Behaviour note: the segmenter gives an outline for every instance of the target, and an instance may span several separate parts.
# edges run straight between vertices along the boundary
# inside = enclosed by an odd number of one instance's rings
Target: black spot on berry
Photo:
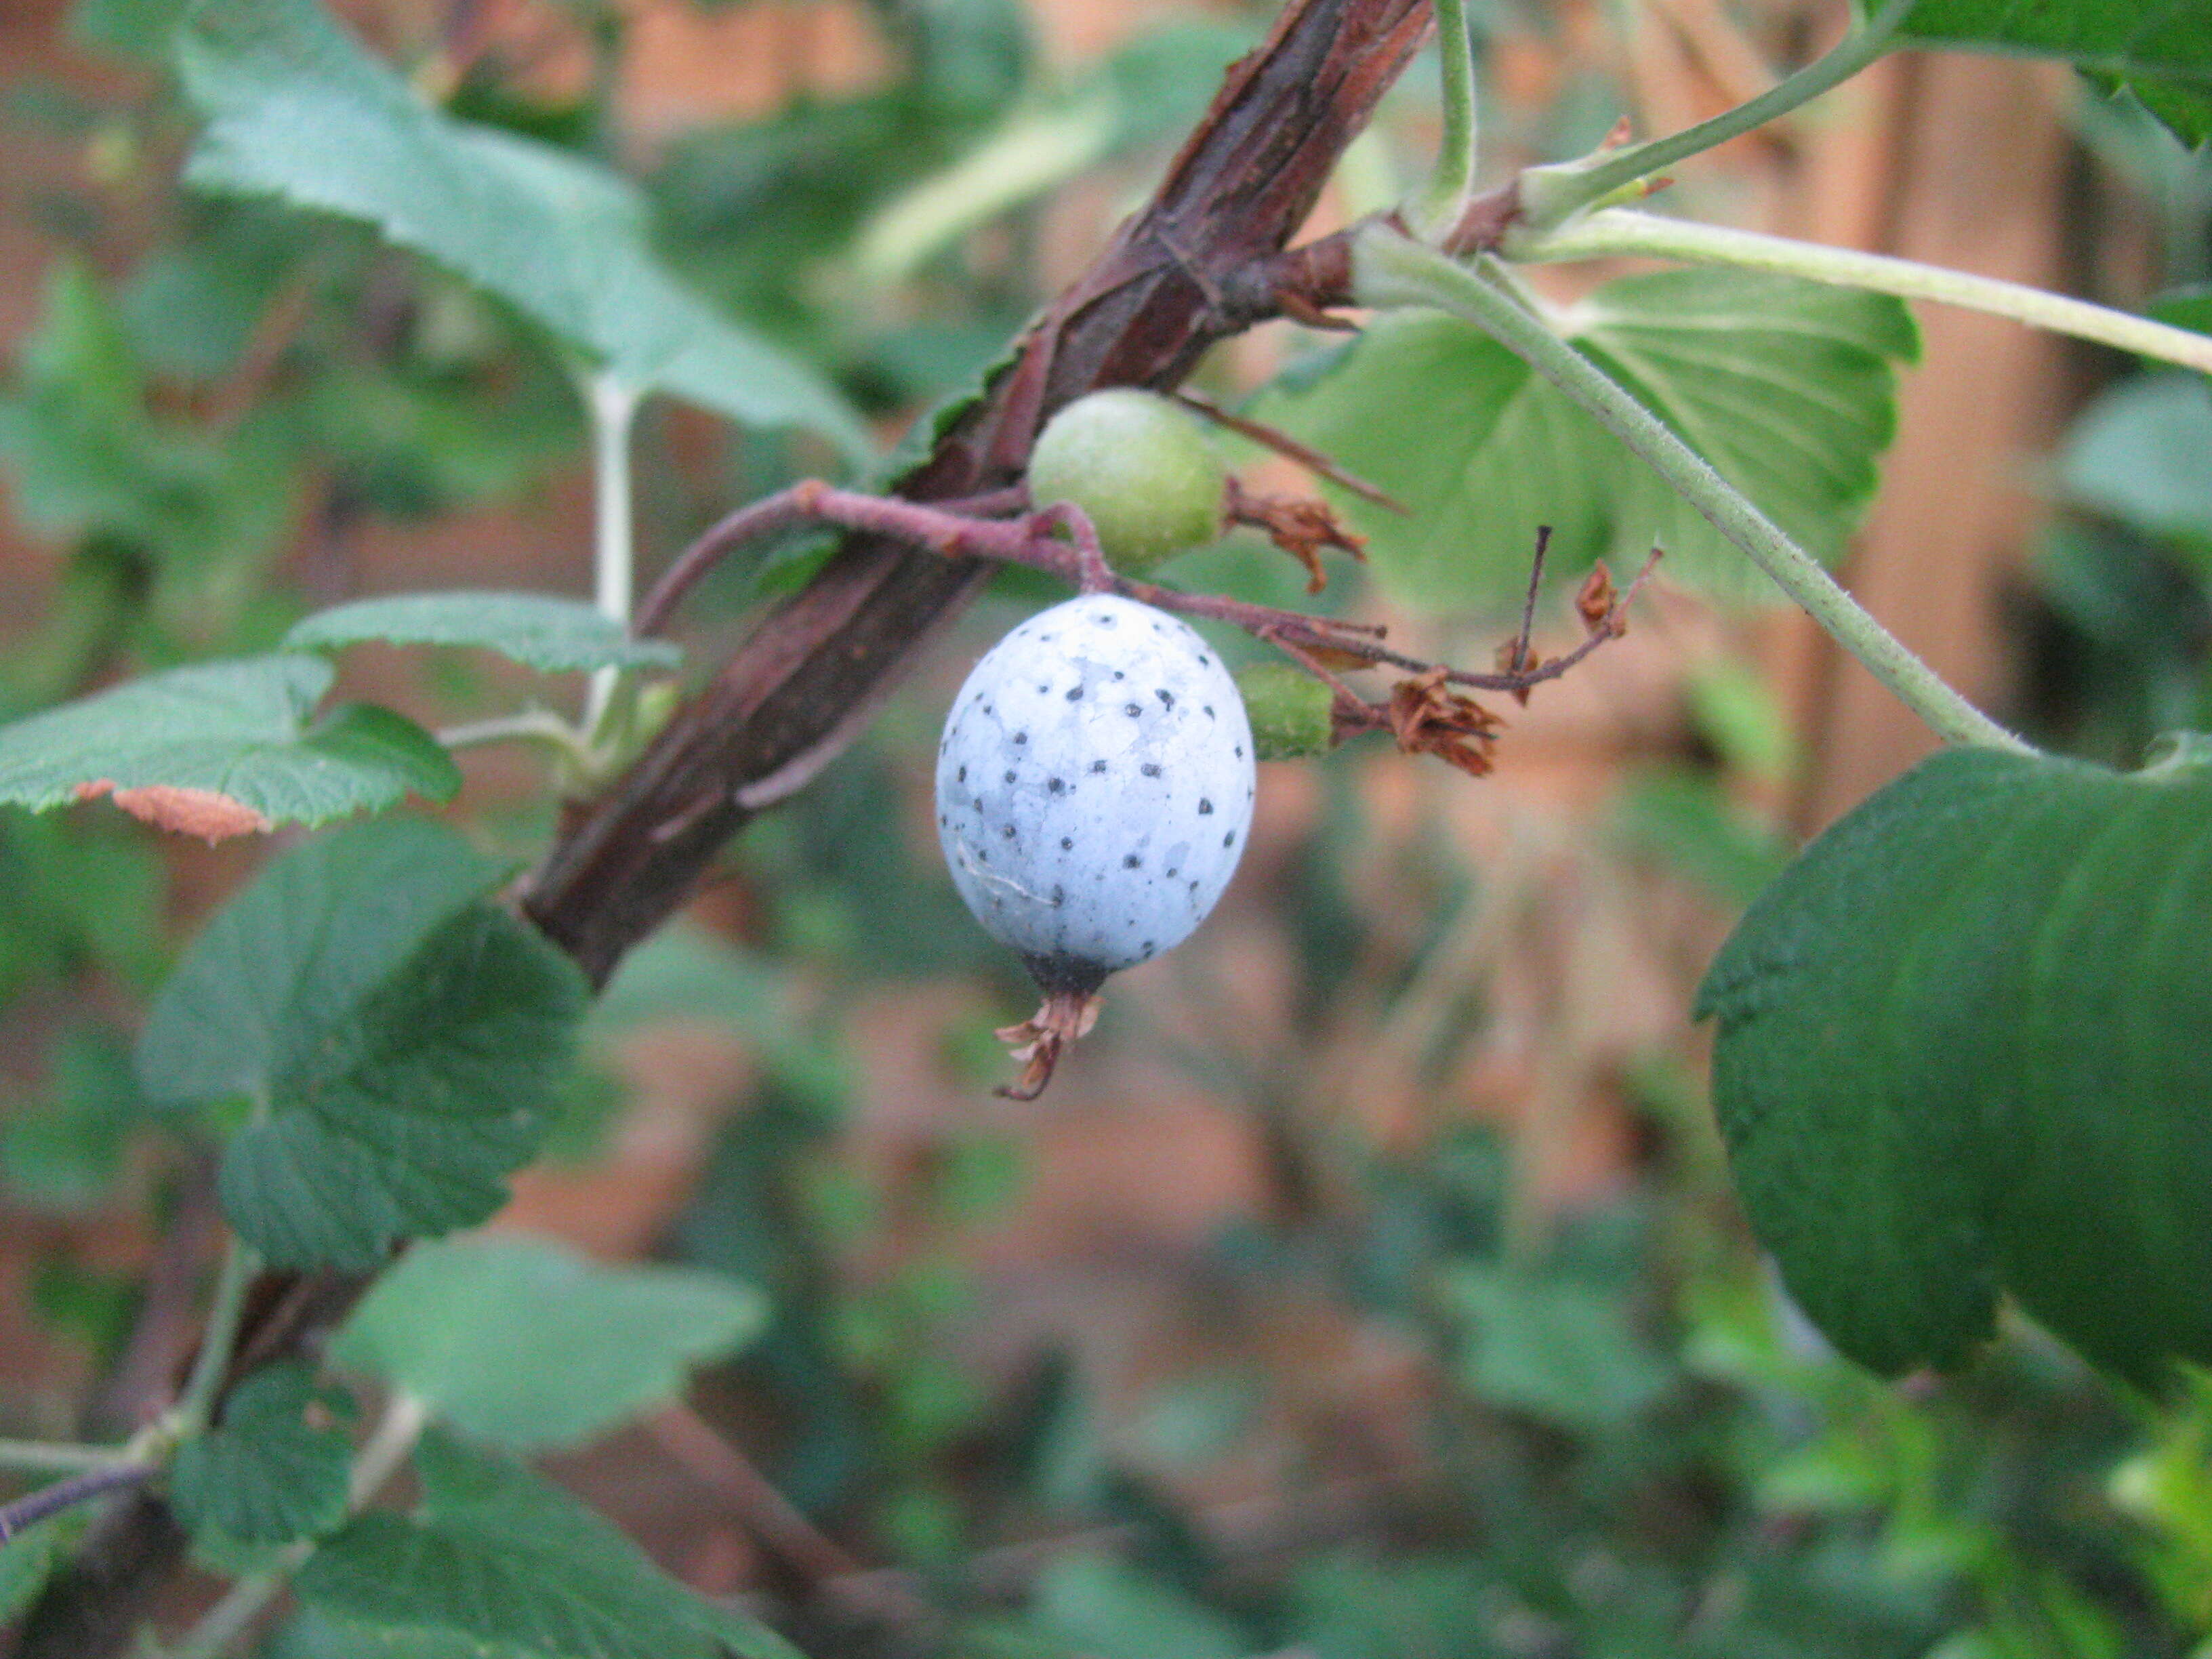
[[[1141,950],[1148,955],[1154,950],[1155,941],[1147,939],[1142,942]]]
[[[1011,842],[1016,838],[1017,833],[1016,828],[1012,825],[1009,824],[1003,829],[1002,832],[1004,838]]]
[[[1172,709],[1175,701],[1172,694],[1165,689],[1156,689],[1155,694],[1165,708]]]
[[[1224,848],[1230,847],[1234,844],[1235,834],[1233,830],[1225,834],[1222,844]]]
[[[1048,780],[1048,787],[1050,792],[1056,794],[1063,792],[1066,787],[1065,781],[1058,777],[1053,777]]]
[[[1211,657],[1201,652],[1199,658],[1200,664],[1203,666],[1212,666]]]
[[[1158,777],[1161,774],[1161,766],[1155,763],[1146,763],[1140,768],[1141,775],[1149,777]]]
[[[1140,705],[1133,702],[1125,705],[1124,712],[1127,716],[1133,718],[1140,717],[1142,711]]]
[[[958,769],[957,775],[957,781],[963,782],[966,781],[968,769],[963,765]]]
[[[1125,678],[1126,675],[1123,671],[1112,671],[1111,676],[1112,679],[1118,682]]]
[[[1200,884],[1199,878],[1192,878],[1188,883],[1188,889],[1190,892],[1195,894]]]
[[[1012,769],[1007,769],[1003,775],[1003,781],[1007,784],[1012,784],[1015,782],[1017,778],[1017,773]]]
[[[1201,798],[1199,805],[1198,811],[1200,815],[1211,815],[1215,810],[1210,799]]]
[[[1111,615],[1100,615],[1096,619],[1097,625],[1103,627],[1113,627],[1115,623],[1116,618]]]
[[[987,865],[989,861],[988,851],[978,849],[976,854],[977,862]]]
[[[1039,684],[1038,692],[1040,696],[1048,694],[1050,689],[1048,684]]]
[[[1179,877],[1179,869],[1170,868],[1165,873],[1167,878],[1172,879]]]
[[[1212,705],[1203,705],[1203,711],[1209,719],[1217,718],[1215,710]]]
[[[1063,836],[1060,841],[1060,845],[1062,850],[1072,850],[1073,844],[1072,837]]]
[[[1083,689],[1079,685],[1071,688],[1066,694],[1066,700],[1071,702],[1079,702],[1083,696]]]
[[[1109,769],[1109,763],[1103,759],[1093,761],[1089,769],[1094,774],[1105,774]]]
[[[1131,854],[1125,856],[1123,862],[1125,868],[1133,869],[1141,867],[1141,859],[1138,854]]]
[[[1015,734],[1012,740],[1018,745],[1025,744],[1029,740],[1029,733],[1025,731],[1021,731]]]
[[[1244,755],[1244,750],[1242,744],[1235,745],[1234,751],[1236,757],[1241,759]]]
[[[1051,890],[1050,902],[1055,908],[1063,904],[1065,897],[1063,886],[1055,884]]]

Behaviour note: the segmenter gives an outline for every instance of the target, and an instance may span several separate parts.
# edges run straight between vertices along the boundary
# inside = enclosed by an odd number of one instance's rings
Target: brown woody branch
[[[927,503],[976,496],[1015,483],[1042,418],[1085,392],[1121,384],[1172,389],[1210,345],[1283,310],[1270,274],[1342,152],[1417,47],[1430,20],[1423,0],[1291,0],[1266,43],[1237,64],[1147,208],[1126,223],[1100,259],[1051,306],[1025,338],[1019,356],[896,488],[904,499]],[[601,797],[574,807],[525,897],[526,912],[598,980],[679,905],[728,837],[758,810],[796,789],[849,743],[926,645],[973,598],[991,568],[981,561],[912,550],[879,535],[853,532],[806,588],[777,609]]]

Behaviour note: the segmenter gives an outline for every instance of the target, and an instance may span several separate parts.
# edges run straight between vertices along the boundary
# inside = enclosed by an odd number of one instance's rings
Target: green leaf
[[[447,830],[421,821],[392,820],[338,831],[287,853],[210,923],[161,991],[139,1041],[138,1074],[156,1106],[253,1107],[226,1149],[219,1185],[232,1227],[276,1266],[370,1267],[398,1237],[440,1233],[483,1220],[505,1200],[504,1177],[534,1155],[563,1098],[586,993],[576,969],[535,931],[481,900],[502,873]]]
[[[2212,448],[2212,384],[2201,375],[2159,374],[2127,379],[2100,395],[2072,427],[2058,460],[2061,485],[2069,500],[2152,536],[2185,536],[2212,544],[2212,472],[2204,463]]]
[[[1581,1281],[1468,1263],[1449,1270],[1438,1287],[1447,1313],[1465,1332],[1459,1373],[1474,1393],[1490,1401],[1584,1433],[1627,1425],[1662,1394],[1671,1380],[1665,1364],[1630,1325],[1617,1297]]]
[[[750,1659],[798,1659],[794,1650],[748,1618],[713,1607],[660,1573],[625,1536],[559,1489],[505,1459],[476,1453],[435,1434],[426,1437],[415,1455],[424,1503],[412,1517],[374,1510],[359,1516],[320,1547],[295,1581],[299,1597],[317,1615],[379,1632],[386,1643],[366,1650],[431,1659],[485,1651],[501,1659],[718,1659],[726,1650]]]
[[[350,1455],[349,1438],[336,1424],[316,1422],[336,1415],[339,1402],[316,1386],[307,1368],[294,1363],[267,1365],[237,1384],[227,1397],[222,1425],[188,1440],[179,1449],[171,1470],[171,1497],[179,1518],[189,1530],[246,1544],[281,1544],[317,1535],[337,1525],[345,1514]]]
[[[1431,312],[1384,316],[1321,374],[1283,383],[1261,398],[1255,414],[1333,456],[1412,508],[1401,515],[1338,491],[1334,499],[1362,535],[1382,585],[1401,602],[1430,610],[1508,606],[1523,592],[1539,526],[1553,527],[1549,569],[1571,580],[1601,557],[1638,563],[1654,544],[1665,547],[1668,572],[1733,598],[1771,598],[1772,590],[1741,556],[1595,421],[1475,327]],[[1894,431],[1894,366],[1917,355],[1911,314],[1896,300],[1759,273],[1694,270],[1626,277],[1601,287],[1562,319],[1577,348],[1656,412],[1812,553],[1833,558],[1870,503],[1877,482],[1876,460]]]
[[[1713,1074],[1717,1108],[1746,1210],[1799,1303],[1842,1351],[1881,1372],[1960,1363],[1990,1329],[2001,1287],[2098,1364],[2141,1382],[2157,1378],[2169,1358],[2212,1358],[2212,1115],[2211,979],[2203,970],[2203,943],[2212,925],[2212,772],[2180,763],[2127,776],[2066,761],[1961,750],[1936,755],[1830,828],[1753,906],[1711,967],[1698,1008],[1719,1022]]]
[[[754,426],[802,426],[825,434],[857,458],[872,448],[843,400],[812,371],[720,314],[674,282],[651,253],[643,198],[620,175],[543,143],[453,119],[424,103],[400,76],[365,52],[310,0],[199,0],[178,42],[186,91],[208,121],[185,167],[188,183],[210,191],[280,197],[294,204],[359,220],[510,302],[637,389],[663,391]]]
[[[1958,47],[2059,57],[2110,86],[2128,88],[2186,143],[2198,147],[2212,137],[2212,0],[1921,0],[1900,27],[1899,38]]]
[[[7,1628],[35,1602],[52,1573],[64,1564],[91,1511],[82,1508],[56,1515],[23,1529],[0,1545],[0,1631]]]
[[[666,641],[632,639],[620,624],[584,602],[527,592],[454,592],[401,595],[355,601],[318,612],[293,626],[283,643],[293,649],[328,649],[370,640],[407,645],[478,647],[499,652],[523,665],[552,672],[607,667],[672,666],[680,661],[680,650]]]
[[[518,1451],[571,1446],[591,1439],[680,1391],[690,1367],[725,1354],[757,1334],[766,1322],[766,1302],[757,1292],[714,1274],[667,1267],[597,1267],[550,1240],[497,1234],[418,1246],[380,1279],[343,1327],[331,1352],[334,1364],[371,1375],[422,1401],[440,1417],[471,1436]]]
[[[451,798],[459,778],[433,738],[393,712],[354,706],[317,728],[307,725],[309,712],[331,683],[333,669],[316,656],[283,654],[209,663],[147,676],[0,728],[0,799],[40,811],[112,791],[119,805],[156,824],[217,837],[290,823],[311,823],[396,804],[410,787],[436,799]]]

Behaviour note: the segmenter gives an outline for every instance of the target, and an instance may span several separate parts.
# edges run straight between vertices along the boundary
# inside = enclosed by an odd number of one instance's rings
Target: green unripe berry
[[[1235,675],[1251,726],[1256,758],[1265,761],[1307,758],[1326,754],[1334,746],[1333,712],[1334,695],[1330,687],[1287,663],[1273,663],[1247,666]]]
[[[1060,410],[1040,433],[1030,458],[1027,480],[1031,500],[1038,507],[1065,501],[1080,508],[1091,521],[1108,562],[1125,574],[1139,574],[1181,552],[1212,542],[1220,534],[1227,470],[1199,418],[1155,393],[1125,387],[1091,393]]]

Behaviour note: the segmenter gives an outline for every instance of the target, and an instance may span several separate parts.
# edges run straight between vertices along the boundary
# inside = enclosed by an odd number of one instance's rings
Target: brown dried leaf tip
[[[1023,1101],[1038,1099],[1049,1082],[1063,1047],[1087,1034],[1095,1026],[1101,1004],[1101,998],[1094,992],[1055,992],[1048,994],[1038,1012],[1025,1022],[996,1030],[998,1039],[1015,1046],[1012,1057],[1025,1066],[1018,1082],[995,1089],[998,1097]]]
[[[1447,669],[1438,666],[1395,685],[1389,708],[1390,727],[1402,753],[1431,753],[1472,776],[1482,776],[1492,770],[1494,740],[1503,724],[1499,718],[1468,696],[1450,690],[1446,681]]]
[[[1364,562],[1364,538],[1344,527],[1327,504],[1312,499],[1263,495],[1249,493],[1233,477],[1229,479],[1224,509],[1230,522],[1261,529],[1277,546],[1297,561],[1308,574],[1307,593],[1318,595],[1326,586],[1327,576],[1320,558],[1322,550],[1334,548]]]
[[[111,794],[116,805],[126,812],[161,829],[203,837],[210,843],[240,835],[266,833],[273,828],[271,821],[258,810],[219,792],[181,786],[153,785],[118,790],[110,779],[95,779],[76,785],[75,796],[82,801]]]
[[[1577,592],[1575,608],[1589,635],[1620,638],[1627,631],[1626,617],[1621,608],[1607,567],[1601,563],[1595,566]]]

